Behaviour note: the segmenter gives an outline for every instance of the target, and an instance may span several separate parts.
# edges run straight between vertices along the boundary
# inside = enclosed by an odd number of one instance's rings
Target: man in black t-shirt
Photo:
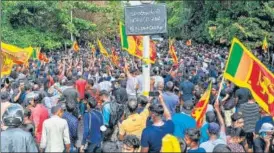
[[[249,89],[245,88],[240,88],[236,90],[235,95],[236,108],[240,108],[240,105],[246,103],[248,101],[248,97],[250,93]]]

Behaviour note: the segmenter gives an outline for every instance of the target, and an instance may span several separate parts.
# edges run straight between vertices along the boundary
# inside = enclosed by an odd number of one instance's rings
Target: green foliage
[[[197,1],[173,1],[167,2],[168,10],[168,17],[169,35],[178,39],[191,39],[195,42],[224,45],[228,46],[230,44],[230,40],[234,37],[238,38],[246,44],[251,49],[261,47],[263,38],[266,36],[270,45],[274,43],[274,2],[272,1],[265,2],[261,1],[225,1],[221,0],[217,1],[203,0]]]
[[[16,45],[20,47],[39,46],[47,50],[52,50],[61,48],[66,44],[71,45],[70,34],[72,33],[79,43],[93,42],[97,39],[107,38],[111,39],[119,34],[119,23],[124,17],[123,8],[121,2],[117,1],[107,1],[106,5],[100,6],[88,1],[2,1],[2,38],[4,42]],[[186,40],[191,38],[193,43],[204,43],[229,46],[230,41],[233,37],[237,37],[246,44],[250,49],[261,47],[263,38],[266,36],[270,46],[274,44],[274,2],[265,0],[255,1],[210,0],[180,1],[167,1],[159,0],[156,2],[167,3],[168,21],[168,37]],[[71,22],[70,12],[73,11],[73,21]]]
[[[65,43],[71,45],[72,43],[70,40],[70,33],[80,42],[88,42],[93,38],[90,34],[94,32],[100,33],[104,29],[97,28],[101,26],[99,26],[89,20],[79,17],[73,16],[73,22],[71,22],[71,16],[70,12],[73,11],[73,14],[80,11],[91,14],[95,17],[96,13],[111,14],[117,15],[117,9],[111,8],[111,5],[103,6],[99,6],[94,4],[90,2],[66,1],[62,2],[54,1],[2,1],[3,16],[2,17],[2,38],[4,42],[16,45],[20,47],[35,46],[39,46],[46,50],[51,50],[61,48],[63,47]],[[113,20],[117,20],[119,19],[113,16]],[[113,24],[109,24],[109,28],[111,28]],[[108,18],[106,22],[112,23],[113,21],[109,22]],[[118,8],[119,5],[114,5]]]
[[[117,1],[108,1],[107,4],[109,11],[109,12],[103,14],[99,14],[101,15],[100,19],[99,26],[96,27],[96,30],[93,31],[89,34],[93,36],[92,42],[94,43],[96,42],[96,38],[102,39],[103,38],[113,39],[115,35],[116,36],[119,35],[119,23],[124,17],[123,8],[121,2]]]

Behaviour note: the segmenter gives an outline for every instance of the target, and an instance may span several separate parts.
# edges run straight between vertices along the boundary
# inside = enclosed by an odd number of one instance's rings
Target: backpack
[[[112,128],[116,125],[117,125],[118,121],[122,118],[124,112],[124,108],[123,105],[116,102],[111,102],[110,105],[111,112],[110,113],[109,127]]]
[[[162,145],[161,152],[181,152],[181,148],[179,140],[175,136],[168,134],[166,136],[162,138]]]

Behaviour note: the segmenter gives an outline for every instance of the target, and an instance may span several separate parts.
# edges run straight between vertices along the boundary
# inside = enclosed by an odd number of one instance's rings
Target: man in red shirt
[[[49,74],[51,73],[47,73],[46,77],[46,81],[47,81],[45,85],[45,88],[48,89],[53,85],[54,85],[55,81],[54,83],[53,77]]]
[[[47,108],[42,104],[41,105],[42,100],[40,95],[36,94],[34,98],[30,99],[30,105],[32,106],[31,111],[31,119],[34,123],[35,127],[35,136],[37,144],[39,145],[41,140],[42,132],[43,123],[49,116]]]
[[[87,81],[82,78],[83,77],[78,75],[79,77],[79,79],[75,82],[75,86],[79,94],[79,96],[80,100],[84,99],[85,91],[87,83]]]

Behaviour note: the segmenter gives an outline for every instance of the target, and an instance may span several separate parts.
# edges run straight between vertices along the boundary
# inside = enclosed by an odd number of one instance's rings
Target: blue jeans
[[[91,153],[89,152],[95,152],[96,153],[101,152],[101,145],[89,143],[88,147],[86,151],[87,152]]]
[[[70,146],[70,153],[74,153],[78,152],[77,148],[73,146]]]

